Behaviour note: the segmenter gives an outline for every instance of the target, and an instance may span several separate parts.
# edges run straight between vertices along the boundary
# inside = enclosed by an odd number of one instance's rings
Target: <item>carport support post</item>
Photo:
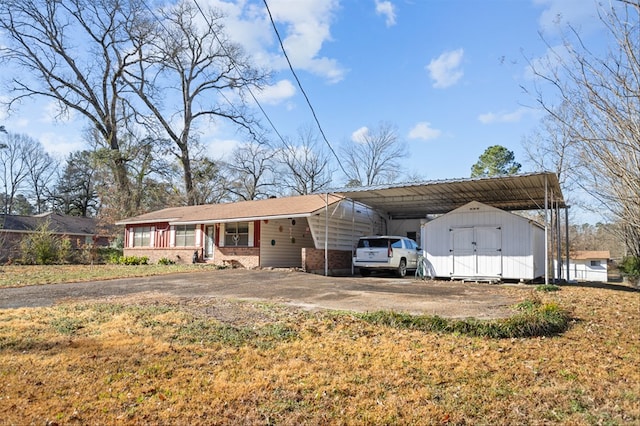
[[[556,203],[556,228],[557,240],[557,263],[558,261],[557,270],[557,278],[556,283],[561,282],[562,276],[562,258],[561,235],[561,225],[560,206],[559,199]]]
[[[568,212],[569,206],[565,206],[565,239],[566,269],[566,281],[568,284],[570,277],[570,271],[569,250],[570,245],[569,240],[569,217]]]
[[[545,208],[545,267],[545,284],[549,285],[549,246],[548,242],[549,238],[548,231],[548,181],[547,175],[545,175],[545,202],[544,200]]]
[[[351,269],[352,277],[355,273],[353,262],[353,258],[355,254],[354,252],[355,248],[354,249],[355,229],[355,202],[352,198],[352,232],[351,236],[352,246],[352,254]]]
[[[325,276],[328,276],[328,210],[329,194],[327,191],[326,195],[325,212],[325,230],[324,253],[324,260],[325,272]]]

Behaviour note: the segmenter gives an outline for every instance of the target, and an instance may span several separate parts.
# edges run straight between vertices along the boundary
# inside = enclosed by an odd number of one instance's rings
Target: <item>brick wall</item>
[[[149,258],[149,263],[156,264],[160,258],[166,258],[180,264],[188,264],[192,263],[192,259],[195,248],[161,248],[157,249],[144,247],[139,247],[137,248],[124,248],[123,256],[136,256],[141,257],[145,256]]]
[[[215,254],[213,263],[235,267],[252,269],[260,267],[260,249],[256,247],[215,247]],[[124,248],[124,256],[148,256],[150,263],[156,263],[161,258],[167,258],[178,263],[191,263],[194,249],[176,248],[164,248],[160,249],[146,248]],[[352,257],[351,251],[329,250],[328,255],[328,269],[330,275],[340,275],[351,274],[351,267]],[[312,273],[324,274],[324,249],[301,248],[303,271]],[[199,253],[200,259],[202,254],[200,249]]]
[[[328,260],[328,271],[330,275],[338,275],[351,274],[352,256],[351,251],[333,250],[329,250],[327,254]],[[318,274],[324,274],[325,268],[324,262],[325,258],[325,253],[324,249],[306,248],[302,248],[302,259],[303,271]]]
[[[226,264],[235,267],[247,268],[249,269],[258,268],[260,265],[259,261],[260,249],[257,247],[237,247],[215,247],[214,259],[216,264]]]
[[[215,247],[215,252],[214,259],[211,263],[249,269],[259,267],[259,248],[239,247]],[[170,259],[177,263],[184,264],[192,263],[193,254],[196,248],[155,248],[139,247],[137,248],[124,248],[124,256],[145,256],[149,258],[149,262],[153,264],[157,263],[159,259],[164,258]],[[198,251],[198,259],[202,262],[202,247]]]

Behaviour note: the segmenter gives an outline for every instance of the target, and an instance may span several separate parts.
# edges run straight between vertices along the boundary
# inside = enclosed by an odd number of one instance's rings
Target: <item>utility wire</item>
[[[245,87],[276,134],[284,146],[289,146],[289,144],[280,133],[271,119],[258,100],[249,86]],[[214,32],[214,36],[225,53],[230,60],[236,71],[241,78],[241,74],[239,68],[228,51],[226,45],[221,41],[216,32]],[[340,167],[346,176],[346,173],[339,159],[326,138],[316,117],[316,122],[325,141],[336,158]],[[213,27],[213,24],[209,22],[208,18],[200,6],[197,0],[193,0],[200,13],[209,27]],[[301,168],[303,165],[298,157],[294,153],[293,159]],[[291,69],[300,87],[304,94],[304,91],[300,83],[292,68]],[[235,110],[235,106],[221,93],[221,94]],[[315,113],[310,103],[309,104],[315,118]],[[309,101],[305,92],[305,98]],[[276,34],[279,36],[276,28]],[[285,56],[284,47],[282,47]],[[282,46],[282,42],[279,44]],[[271,16],[270,11],[269,14]]]
[[[286,143],[284,139],[277,129],[272,121],[249,87],[245,87],[265,117],[280,140],[284,143]],[[217,33],[213,32],[214,36],[231,62],[237,74],[241,77],[241,75],[237,65],[233,60],[233,58],[228,51],[226,47],[219,38]],[[141,1],[144,6],[151,14],[167,33],[170,33],[163,22],[158,17],[145,0]],[[210,28],[213,28],[213,23],[209,21],[208,17],[203,11],[198,2],[194,0],[194,3],[205,21]],[[219,93],[222,97],[237,114],[241,115],[240,111],[237,108],[227,97],[222,91],[218,89]],[[252,130],[249,131],[252,133],[257,134]]]
[[[347,177],[348,175],[335,151],[328,140],[324,132],[309,98],[300,81],[295,71],[284,47],[282,39],[276,26],[271,12],[266,0],[262,0],[266,8],[272,25],[280,45],[282,51],[290,69],[309,107],[320,132],[325,142],[336,159],[340,168]]]
[[[247,86],[246,89],[249,93],[256,104],[259,108],[266,119],[280,140],[285,144],[287,144],[283,137],[279,132],[270,118],[258,100],[249,86]],[[220,39],[217,32],[213,32],[214,36],[225,53],[231,62],[233,66],[239,77],[242,76],[238,67],[229,51],[228,51],[226,46]],[[209,27],[213,29],[213,23],[210,22],[208,18],[199,4],[197,0],[193,0],[200,13]],[[228,103],[233,108],[239,113],[235,106],[227,99],[225,95],[220,92],[221,94]]]

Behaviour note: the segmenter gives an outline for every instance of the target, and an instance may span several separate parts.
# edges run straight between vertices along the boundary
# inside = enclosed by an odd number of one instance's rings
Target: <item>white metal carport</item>
[[[556,214],[555,241],[561,241],[560,228],[560,209],[565,208],[567,260],[568,258],[568,218],[567,209],[557,176],[554,172],[541,172],[524,174],[477,178],[443,180],[364,187],[339,189],[333,192],[369,206],[387,215],[390,219],[407,218],[424,218],[429,215],[446,213],[473,201],[477,201],[507,211],[544,210],[545,244],[546,259],[545,264],[545,283],[549,280],[549,261],[550,215]],[[560,244],[557,244],[557,258],[561,257]],[[558,277],[561,276],[561,266],[558,266]]]

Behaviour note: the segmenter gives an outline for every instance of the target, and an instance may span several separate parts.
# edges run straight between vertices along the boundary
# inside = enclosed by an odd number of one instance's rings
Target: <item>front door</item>
[[[214,252],[215,230],[215,225],[207,225],[205,228],[205,234],[204,255],[205,259],[214,259]]]

